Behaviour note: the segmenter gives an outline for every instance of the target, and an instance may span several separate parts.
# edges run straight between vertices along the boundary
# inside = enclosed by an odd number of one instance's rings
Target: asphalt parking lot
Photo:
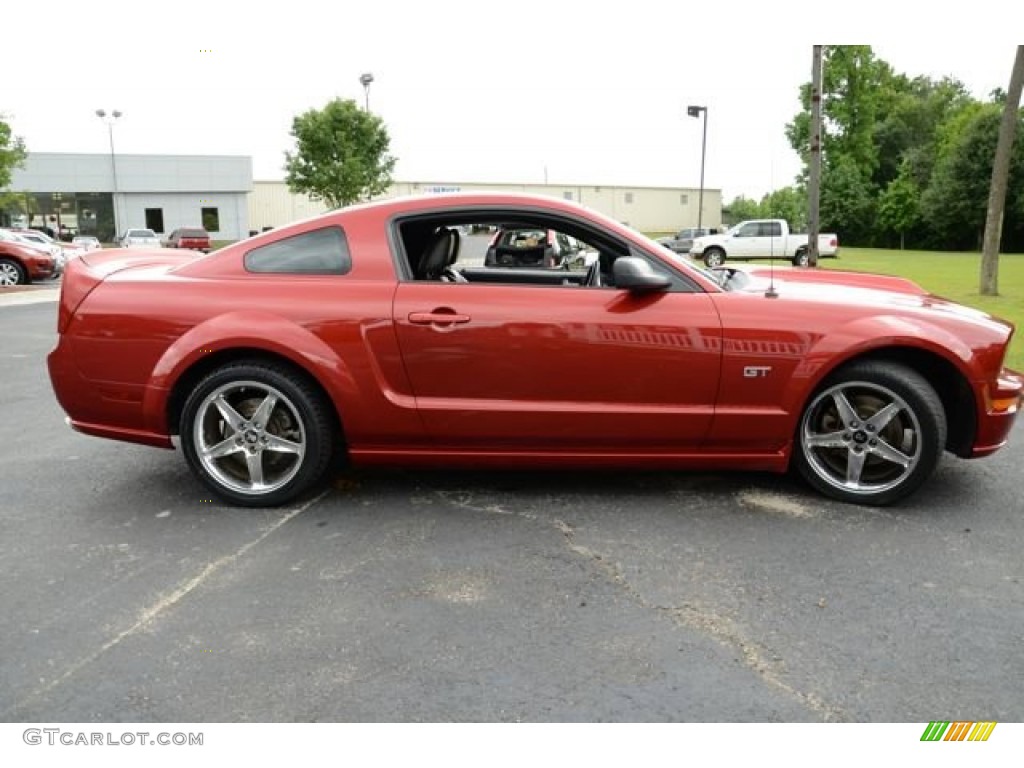
[[[0,503],[0,616],[0,720],[7,722],[434,721],[1019,721],[1024,719],[1024,564],[1024,507],[1019,488],[1024,456],[1024,425],[1018,423],[1009,447],[990,459],[970,463],[948,458],[929,485],[901,507],[886,509],[852,507],[824,500],[791,479],[759,474],[359,472],[338,476],[323,493],[281,510],[241,510],[210,502],[177,453],[100,440],[70,432],[49,386],[44,360],[55,341],[55,303],[0,306],[0,430],[4,480]]]

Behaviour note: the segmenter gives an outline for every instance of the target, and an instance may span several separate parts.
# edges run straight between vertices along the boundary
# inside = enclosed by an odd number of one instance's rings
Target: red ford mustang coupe
[[[659,245],[606,217],[568,202],[520,195],[454,195],[394,200],[347,208],[259,235],[199,258],[170,251],[94,251],[69,263],[59,307],[59,342],[48,361],[52,384],[72,427],[87,434],[170,448],[178,441],[196,477],[222,498],[248,507],[283,504],[321,482],[338,457],[358,465],[381,464],[480,467],[617,467],[786,471],[791,465],[818,491],[844,501],[880,505],[905,497],[929,478],[944,450],[964,458],[987,456],[1004,444],[1021,403],[1022,377],[1002,367],[1013,327],[978,311],[943,300],[900,278],[797,268],[708,271],[683,263]],[[598,256],[584,269],[485,265],[488,234],[494,227],[562,232]]]

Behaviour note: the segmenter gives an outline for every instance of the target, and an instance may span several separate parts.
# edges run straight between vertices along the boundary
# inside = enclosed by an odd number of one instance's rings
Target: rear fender
[[[357,382],[346,365],[325,342],[305,328],[275,314],[258,311],[240,311],[228,313],[212,318],[193,328],[171,344],[154,367],[144,395],[143,404],[147,427],[157,432],[167,433],[173,430],[167,422],[168,399],[176,384],[186,372],[205,357],[234,349],[263,350],[289,360],[315,378],[335,403],[349,403],[358,399]]]

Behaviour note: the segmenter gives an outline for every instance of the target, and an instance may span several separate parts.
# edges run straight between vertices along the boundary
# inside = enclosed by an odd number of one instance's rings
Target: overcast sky
[[[1007,84],[1014,53],[1013,31],[1022,32],[1024,13],[1015,10],[1016,23],[1000,24],[984,11],[988,1],[957,6],[957,19],[914,19],[894,1],[865,0],[824,12],[804,3],[644,0],[577,3],[529,0],[496,4],[433,0],[422,2],[319,3],[301,0],[264,5],[185,1],[164,6],[109,3],[50,0],[3,36],[0,110],[33,152],[109,152],[107,130],[93,112],[99,108],[124,112],[113,131],[117,153],[251,155],[256,179],[280,179],[293,116],[337,97],[364,100],[359,74],[373,72],[369,107],[386,121],[398,161],[395,177],[406,181],[478,181],[650,186],[697,186],[700,177],[701,121],[686,116],[687,103],[709,107],[705,186],[722,189],[727,200],[739,194],[756,197],[792,181],[800,166],[784,136],[784,126],[798,110],[798,86],[809,79],[812,43],[838,37],[872,41],[877,54],[905,74],[958,77],[979,97]]]

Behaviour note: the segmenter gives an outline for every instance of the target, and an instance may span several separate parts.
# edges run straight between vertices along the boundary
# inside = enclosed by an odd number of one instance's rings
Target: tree
[[[825,163],[837,162],[841,157],[848,157],[869,176],[878,163],[878,151],[874,138],[877,120],[888,108],[892,100],[893,78],[891,67],[885,62],[875,57],[870,46],[825,46],[823,51],[822,100],[824,129],[822,139]],[[792,148],[807,162],[810,140],[810,83],[801,86],[802,110],[785,129]]]
[[[0,117],[0,190],[4,190],[10,185],[13,169],[22,166],[27,155],[23,140],[19,137],[14,136],[9,125]]]
[[[722,212],[723,223],[729,226],[732,226],[741,221],[752,219],[756,219],[761,217],[761,209],[758,203],[754,200],[741,195],[723,207]]]
[[[878,212],[878,222],[880,226],[889,231],[899,234],[901,251],[905,246],[905,236],[907,231],[917,223],[920,217],[920,191],[913,177],[913,172],[909,161],[904,161],[900,168],[899,175],[889,183],[879,199]]]
[[[869,179],[851,156],[842,156],[837,160],[829,163],[827,171],[823,175],[820,208],[821,230],[836,232],[841,242],[852,244],[868,242],[871,237],[875,216],[875,190]]]
[[[762,218],[786,219],[792,231],[797,232],[806,231],[808,215],[808,202],[807,191],[804,187],[788,186],[774,191],[764,196],[761,201],[759,206]]]
[[[822,87],[821,92],[823,118],[822,143],[822,179],[819,220],[822,226],[835,230],[850,244],[871,242],[873,234],[874,199],[878,191],[873,178],[879,164],[879,153],[875,138],[877,124],[882,115],[888,112],[894,100],[896,79],[887,63],[875,57],[870,46],[825,46],[823,53]],[[792,147],[803,157],[806,166],[810,158],[810,84],[801,87],[802,110],[785,129]],[[849,194],[856,196],[851,199],[842,199]]]
[[[887,100],[890,104],[874,130],[874,138],[878,151],[878,165],[873,175],[873,182],[883,190],[900,174],[902,164],[909,156],[913,157],[914,178],[919,187],[926,185],[931,173],[936,150],[937,133],[949,117],[972,101],[964,85],[956,80],[948,78],[938,81],[925,77],[908,78],[903,75],[896,75],[891,82],[893,93]]]
[[[321,110],[310,110],[294,118],[291,134],[296,139],[296,152],[286,152],[286,181],[291,191],[305,193],[315,200],[323,200],[331,207],[342,207],[382,194],[391,183],[391,176],[396,160],[388,154],[390,141],[386,128],[380,118],[360,108],[354,100],[334,99]]]
[[[5,192],[11,181],[14,168],[22,166],[27,155],[23,140],[19,137],[14,136],[9,125],[0,117],[0,214],[13,203],[16,202],[16,198],[9,193]]]
[[[1002,111],[997,104],[988,104],[979,110],[971,110],[972,116],[960,135],[937,160],[931,183],[921,196],[921,215],[928,221],[940,247],[958,250],[980,249],[983,234]],[[1018,143],[1010,154],[1006,209],[1018,218],[1024,192],[1024,143]],[[1015,110],[1019,130],[1020,116]]]
[[[984,295],[998,295],[998,256],[1014,138],[1020,118],[1019,108],[1024,80],[1024,46],[1018,46],[1003,111],[993,165],[984,236],[981,267],[980,292]]]

